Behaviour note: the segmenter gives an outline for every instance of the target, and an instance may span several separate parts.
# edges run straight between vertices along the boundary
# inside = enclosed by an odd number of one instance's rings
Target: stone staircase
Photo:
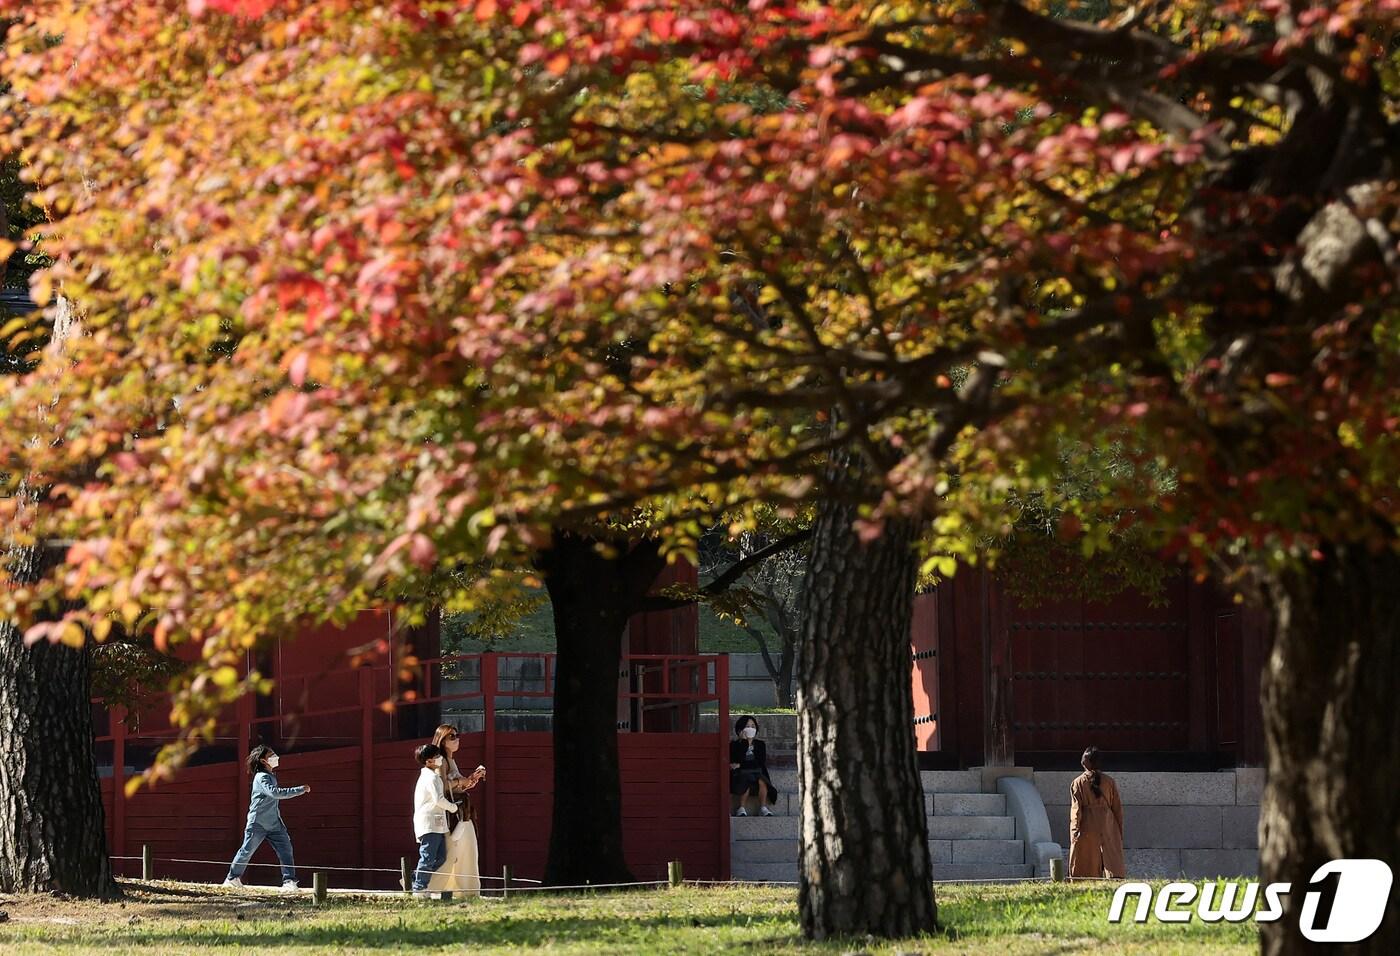
[[[957,771],[925,771],[921,773],[929,836],[929,845],[934,880],[981,880],[1030,879],[1036,866],[1026,858],[1026,843],[1018,835],[1015,818],[1008,813],[1007,798],[1001,793],[982,793],[982,773],[978,770]],[[770,775],[781,793],[772,817],[731,818],[731,872],[733,879],[795,883],[798,875],[800,797],[795,766],[796,716],[759,715],[762,737],[767,741]]]

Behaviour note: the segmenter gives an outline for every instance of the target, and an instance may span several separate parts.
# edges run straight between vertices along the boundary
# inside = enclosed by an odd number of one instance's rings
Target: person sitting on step
[[[774,816],[769,806],[778,800],[778,791],[771,781],[766,764],[766,748],[763,740],[757,738],[759,725],[753,716],[743,716],[735,724],[735,738],[730,745],[730,766],[731,774],[730,787],[732,808],[735,816],[749,816],[745,805],[749,796],[756,797],[759,814],[763,816]]]

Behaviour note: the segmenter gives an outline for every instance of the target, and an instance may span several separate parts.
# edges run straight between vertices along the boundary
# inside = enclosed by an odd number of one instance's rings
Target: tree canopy
[[[747,506],[851,493],[822,480],[822,453],[849,445],[873,466],[866,533],[896,514],[932,515],[931,567],[940,567],[1004,517],[1004,498],[1049,486],[1066,441],[1130,449],[1137,478],[1075,505],[1088,528],[1160,518],[1161,539],[1197,557],[1238,552],[1275,562],[1304,556],[1328,535],[1393,541],[1396,401],[1396,31],[1400,2],[1108,4],[1098,25],[1063,19],[1063,3],[907,4],[408,2],[43,1],[12,8],[3,75],[13,84],[10,137],[53,220],[53,266],[34,283],[40,298],[58,285],[81,306],[83,331],[60,362],[6,384],[0,407],[7,453],[55,486],[28,533],[72,544],[55,573],[4,598],[33,639],[101,640],[115,623],[205,645],[206,666],[184,703],[193,718],[243,688],[234,660],[261,635],[305,616],[346,614],[373,593],[420,594],[448,568],[541,545],[552,526],[598,520],[651,522],[679,552],[694,549],[697,499],[748,527]],[[73,601],[57,623],[37,620],[36,607]]]

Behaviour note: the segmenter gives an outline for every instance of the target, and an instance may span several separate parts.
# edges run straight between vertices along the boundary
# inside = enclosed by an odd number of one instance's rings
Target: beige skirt
[[[427,892],[448,892],[471,896],[480,896],[480,883],[478,849],[475,828],[471,821],[460,821],[446,839],[447,853],[444,863],[433,875],[427,887]]]

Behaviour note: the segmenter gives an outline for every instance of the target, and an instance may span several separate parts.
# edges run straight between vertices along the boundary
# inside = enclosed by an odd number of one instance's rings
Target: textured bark
[[[0,892],[56,892],[78,897],[113,898],[120,895],[112,876],[106,845],[105,819],[93,750],[88,651],[44,642],[26,648],[18,629],[0,620]],[[16,583],[33,581],[62,557],[55,548],[10,547],[10,537],[0,529],[0,558]],[[58,352],[77,327],[69,302],[59,299],[48,352]],[[21,504],[32,506],[42,493],[23,484],[19,492]]]
[[[554,701],[554,792],[552,822],[545,882],[558,886],[632,881],[622,850],[621,792],[617,729],[617,686],[623,634],[629,618],[640,609],[650,587],[665,565],[655,542],[616,543],[621,553],[611,558],[598,553],[596,539],[560,532],[536,561],[551,599],[557,644]]]
[[[827,502],[821,505],[813,535],[798,656],[799,775],[802,794],[801,823],[800,911],[804,937],[815,940],[854,935],[901,937],[934,931],[936,925],[922,788],[916,762],[909,663],[909,640],[916,573],[914,525],[888,521],[880,539],[862,545],[851,525],[857,514],[852,506]]]
[[[104,813],[93,752],[93,731],[88,690],[88,651],[42,642],[26,648],[17,629],[0,622],[0,893],[56,892],[78,897],[113,898],[120,895],[112,876],[106,845]]]
[[[1263,880],[1292,884],[1287,916],[1262,927],[1262,951],[1269,956],[1315,951],[1319,946],[1303,938],[1296,925],[1309,878],[1326,861],[1341,858],[1375,858],[1394,864],[1400,860],[1400,761],[1400,709],[1395,705],[1396,678],[1400,671],[1400,555],[1333,548],[1321,561],[1273,581],[1271,598],[1275,611],[1273,646],[1265,671],[1262,693],[1268,760],[1268,779],[1261,809],[1261,867]],[[1372,938],[1345,951],[1390,954],[1400,952],[1400,914],[1392,898],[1384,923]]]

